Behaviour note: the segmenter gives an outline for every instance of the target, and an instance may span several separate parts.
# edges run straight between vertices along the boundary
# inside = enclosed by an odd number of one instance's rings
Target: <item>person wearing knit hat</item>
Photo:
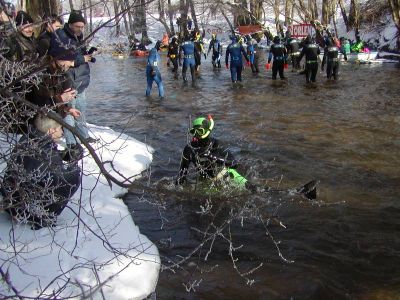
[[[70,14],[68,21],[68,24],[71,24],[79,22],[86,24],[86,20],[85,19],[81,13],[80,11],[73,10]]]
[[[69,114],[63,120],[68,124],[75,127],[81,135],[81,141],[70,131],[64,128],[64,134],[67,148],[72,151],[80,147],[79,143],[83,141],[88,143],[95,142],[97,139],[90,137],[86,122],[85,116],[87,104],[85,92],[90,83],[90,69],[89,62],[94,62],[91,53],[87,51],[83,35],[86,22],[80,11],[72,11],[67,22],[62,29],[58,30],[54,33],[60,43],[56,45],[53,40],[53,46],[51,45],[49,52],[52,56],[56,57],[61,54],[61,58],[70,57],[72,51],[75,56],[74,61],[74,66],[67,71],[73,80],[73,87],[77,92],[76,98],[67,103],[68,108],[79,110],[80,115],[75,117]],[[57,49],[58,46],[63,49]]]
[[[4,57],[12,61],[32,60],[37,57],[36,42],[34,36],[33,25],[34,21],[30,15],[23,11],[19,11],[16,16],[15,21],[18,31],[15,36],[10,36],[5,42],[6,47],[9,48],[7,52],[3,54]]]

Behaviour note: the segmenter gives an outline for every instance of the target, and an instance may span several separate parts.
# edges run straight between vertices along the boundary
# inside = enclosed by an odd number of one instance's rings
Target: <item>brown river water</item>
[[[145,70],[146,62],[143,58],[120,59],[104,55],[91,66],[92,78],[88,93],[88,122],[123,131],[155,148],[151,182],[167,177],[171,182],[178,172],[181,152],[186,142],[189,119],[200,114],[213,114],[215,121],[214,136],[227,146],[241,162],[243,169],[251,170],[251,176],[258,179],[281,178],[283,187],[296,187],[312,179],[318,179],[318,201],[311,202],[293,197],[270,196],[267,210],[278,216],[287,228],[271,225],[269,230],[279,243],[282,255],[292,263],[283,260],[260,224],[249,221],[244,227],[233,223],[232,230],[236,245],[244,245],[237,253],[238,263],[243,272],[263,262],[263,266],[250,276],[255,282],[249,286],[234,270],[225,241],[217,241],[212,255],[204,262],[205,250],[184,264],[182,269],[173,274],[167,270],[160,273],[157,291],[157,299],[400,299],[400,69],[396,64],[342,65],[339,82],[327,81],[323,73],[319,73],[315,85],[307,85],[303,76],[287,70],[287,81],[272,81],[270,71],[264,70],[255,78],[249,69],[244,70],[244,81],[241,87],[232,87],[228,70],[213,71],[210,60],[203,63],[197,85],[193,87],[173,78],[162,57],[162,74],[167,98],[161,102],[155,85],[150,99],[144,96],[146,84]],[[159,210],[146,202],[138,200],[138,194],[130,193],[124,199],[132,213],[134,221],[149,238],[158,245],[165,264],[171,258],[187,255],[200,241],[191,228],[200,226],[202,222],[196,213],[202,200],[187,193],[184,198],[181,193],[172,191],[162,196],[168,210],[161,212],[165,219],[161,223]],[[188,293],[183,284],[201,281],[200,285]],[[211,272],[199,273],[197,266],[213,268]],[[148,193],[145,198],[150,199],[160,197]]]

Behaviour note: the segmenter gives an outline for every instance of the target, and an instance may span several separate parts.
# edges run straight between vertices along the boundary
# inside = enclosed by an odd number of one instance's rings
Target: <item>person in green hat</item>
[[[251,183],[237,171],[238,164],[229,150],[219,145],[218,140],[210,136],[214,126],[214,120],[210,115],[206,117],[197,117],[192,123],[192,128],[188,131],[192,137],[191,142],[185,146],[182,154],[179,174],[176,180],[176,185],[181,185],[187,181],[187,176],[189,173],[189,167],[192,162],[196,168],[201,179],[224,180],[225,179],[240,189],[244,189],[244,188],[255,191],[256,187]]]

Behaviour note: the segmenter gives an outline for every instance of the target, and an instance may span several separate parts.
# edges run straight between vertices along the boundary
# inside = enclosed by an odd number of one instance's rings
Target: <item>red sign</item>
[[[246,26],[238,26],[238,30],[241,35],[247,35],[255,33],[262,31],[262,29],[261,25],[248,25]]]
[[[289,30],[291,34],[292,37],[305,37],[308,35],[312,35],[316,32],[311,24],[297,24],[295,25],[289,26]]]

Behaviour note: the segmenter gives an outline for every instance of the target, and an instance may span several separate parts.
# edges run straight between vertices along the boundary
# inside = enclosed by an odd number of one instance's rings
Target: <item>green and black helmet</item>
[[[209,115],[206,117],[199,117],[195,119],[192,123],[192,127],[189,131],[190,134],[194,137],[199,139],[203,139],[209,136],[212,130],[213,130],[214,124],[213,118]]]

